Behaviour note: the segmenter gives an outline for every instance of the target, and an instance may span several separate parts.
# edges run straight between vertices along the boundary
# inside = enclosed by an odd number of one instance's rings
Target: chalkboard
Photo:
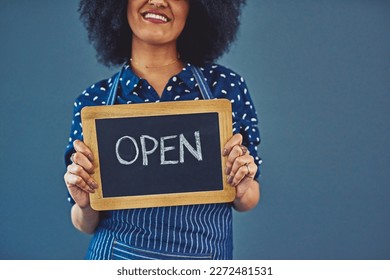
[[[225,158],[221,157],[222,148],[232,133],[231,104],[228,100],[199,100],[190,101],[85,107],[82,111],[82,117],[84,141],[91,149],[95,157],[95,172],[92,176],[99,186],[98,191],[91,195],[91,206],[97,210],[106,210],[136,208],[230,202],[235,198],[235,189],[226,183],[226,178],[224,174]]]

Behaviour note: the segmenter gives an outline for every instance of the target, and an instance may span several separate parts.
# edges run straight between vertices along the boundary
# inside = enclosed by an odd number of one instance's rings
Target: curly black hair
[[[241,7],[246,4],[246,0],[190,0],[190,9],[186,24],[183,31],[178,39],[177,45],[182,60],[199,66],[205,63],[214,61],[227,51],[236,38],[240,22]],[[129,60],[131,53],[131,43],[132,33],[127,20],[127,6],[128,0],[80,0],[79,9],[80,19],[85,26],[88,33],[88,39],[97,51],[97,58],[99,62],[109,67],[121,64]]]

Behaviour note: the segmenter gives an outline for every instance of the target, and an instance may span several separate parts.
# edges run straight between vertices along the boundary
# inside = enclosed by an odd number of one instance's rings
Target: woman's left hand
[[[254,161],[254,157],[249,154],[248,148],[242,145],[242,134],[234,134],[227,142],[224,147],[223,156],[227,158],[225,173],[227,176],[227,182],[236,188],[236,196],[235,205],[239,204],[244,207],[243,211],[248,209],[246,208],[253,208],[257,203],[259,199],[259,186],[258,182],[254,180],[258,168]],[[245,201],[245,205],[241,205]]]

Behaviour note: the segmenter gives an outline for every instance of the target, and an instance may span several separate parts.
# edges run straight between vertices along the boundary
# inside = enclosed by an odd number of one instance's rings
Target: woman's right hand
[[[83,141],[79,140],[75,140],[73,144],[76,152],[72,154],[71,159],[72,163],[67,167],[67,171],[64,176],[64,180],[70,194],[78,206],[82,209],[90,206],[89,194],[94,193],[96,188],[98,187],[95,181],[92,179],[91,174],[93,174],[94,168],[93,161],[94,159],[91,151],[87,145]]]

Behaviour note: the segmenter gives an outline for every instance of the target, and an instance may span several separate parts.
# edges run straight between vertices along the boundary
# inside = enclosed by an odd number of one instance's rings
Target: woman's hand
[[[242,145],[242,134],[235,134],[226,142],[223,152],[223,156],[227,157],[226,164],[225,174],[228,175],[227,182],[236,188],[236,198],[234,202],[234,207],[239,211],[246,211],[256,206],[259,200],[260,195],[258,182],[254,180],[258,166],[255,164],[253,156],[250,155],[247,147]]]
[[[76,152],[72,154],[71,159],[72,163],[67,167],[67,171],[64,176],[64,180],[70,194],[78,206],[83,209],[84,208],[89,207],[90,203],[89,196],[90,193],[94,193],[97,186],[96,182],[92,179],[91,174],[93,174],[94,167],[92,161],[93,163],[93,156],[91,151],[85,144],[85,143],[79,140],[75,140],[73,144]]]
[[[69,191],[69,192],[76,204],[72,206],[71,215],[72,223],[77,229],[85,233],[92,234],[99,222],[99,213],[91,208],[90,203],[89,194],[94,193],[97,186],[96,182],[92,179],[91,175],[94,169],[93,162],[93,156],[91,151],[81,140],[75,140],[73,144],[76,152],[71,155],[72,164],[68,166],[67,171],[64,176],[65,183]]]

